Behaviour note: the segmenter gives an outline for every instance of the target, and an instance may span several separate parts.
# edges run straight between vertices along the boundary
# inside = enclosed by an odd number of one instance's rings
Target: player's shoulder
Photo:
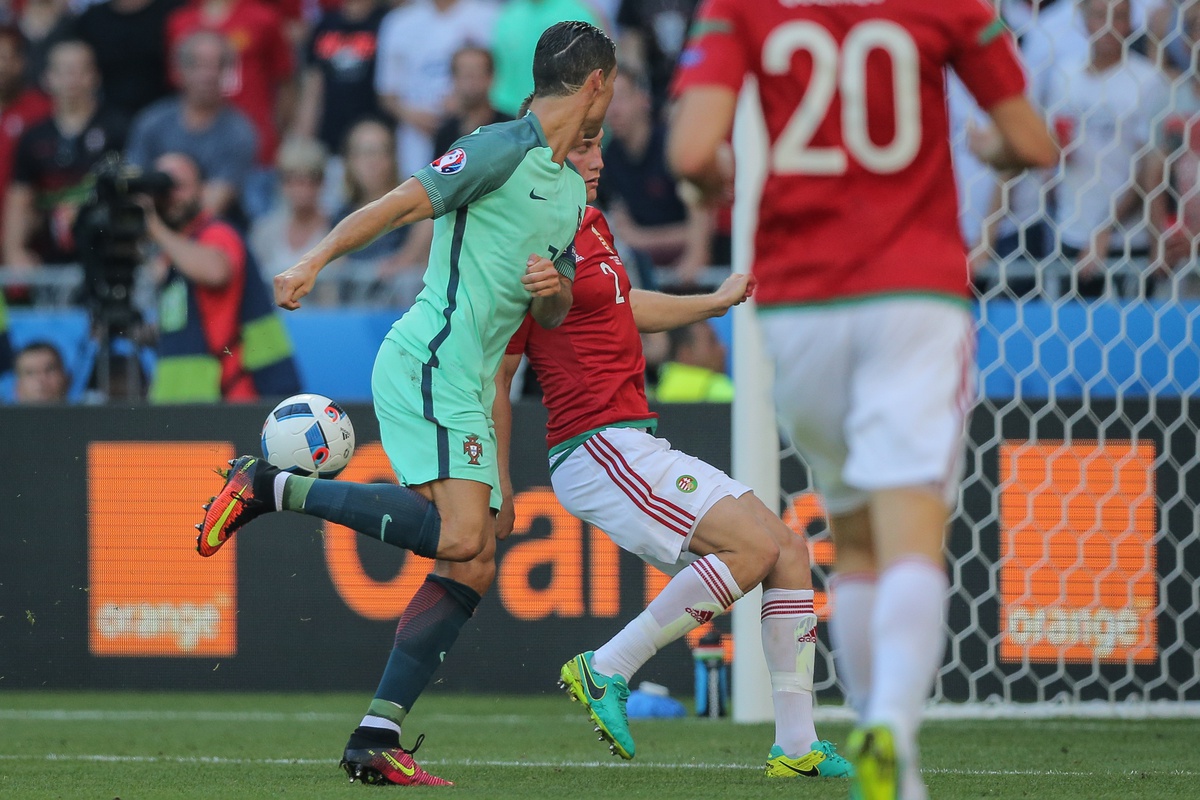
[[[576,248],[581,256],[595,252],[606,255],[617,256],[610,227],[607,220],[602,211],[594,206],[588,205],[585,210],[576,239]]]
[[[478,153],[483,154],[495,166],[505,162],[519,163],[530,151],[540,147],[546,147],[546,141],[539,128],[528,115],[520,119],[494,123],[483,126],[457,140],[453,145],[450,152],[460,149],[470,154]]]

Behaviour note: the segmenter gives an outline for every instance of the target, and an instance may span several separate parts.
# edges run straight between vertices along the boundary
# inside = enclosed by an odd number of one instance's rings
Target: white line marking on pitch
[[[179,721],[212,722],[252,722],[275,723],[287,722],[312,723],[334,722],[358,719],[358,714],[327,712],[289,712],[183,711],[145,709],[141,710],[32,709],[0,709],[0,720],[66,722],[110,722]],[[434,722],[485,724],[526,724],[536,719],[548,719],[540,715],[501,714],[485,715],[430,713],[422,718]],[[574,720],[582,718],[577,714],[562,714],[548,718],[563,720]]]
[[[0,754],[0,761],[98,762],[111,763],[155,763],[217,765],[314,765],[331,766],[337,763],[334,759],[265,759],[218,757],[152,756],[85,754]],[[454,759],[435,759],[422,762],[431,766],[479,766],[521,768],[606,768],[627,769],[650,768],[654,769],[761,770],[761,765],[730,763],[681,763],[597,761],[549,761]],[[923,771],[928,774],[975,776],[1009,776],[1090,777],[1098,775],[1130,775],[1145,774],[1163,776],[1200,777],[1200,771],[1179,769],[1163,771],[1138,770],[1128,771],[1117,770],[1101,772],[1052,770],[991,770],[927,768]]]

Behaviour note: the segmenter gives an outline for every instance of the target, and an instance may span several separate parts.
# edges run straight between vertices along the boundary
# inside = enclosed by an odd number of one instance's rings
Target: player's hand
[[[295,310],[301,307],[300,300],[312,291],[319,270],[310,262],[303,261],[276,275],[273,282],[274,286],[275,302],[279,307],[289,310]]]
[[[559,274],[550,260],[532,253],[528,259],[526,272],[521,279],[524,289],[535,297],[545,297],[558,294],[561,289]]]
[[[742,303],[752,297],[757,281],[752,275],[734,273],[725,279],[715,293],[719,303],[726,309]]]
[[[502,491],[502,503],[495,521],[495,535],[498,540],[504,540],[512,533],[515,523],[515,507],[513,494],[511,490]]]

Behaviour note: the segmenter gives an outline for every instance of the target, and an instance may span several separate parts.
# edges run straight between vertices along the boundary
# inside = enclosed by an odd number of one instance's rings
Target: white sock
[[[771,677],[776,729],[775,742],[788,757],[795,758],[807,752],[818,738],[813,719],[813,672],[815,663],[817,618],[813,604],[814,592],[810,589],[765,589],[762,596],[761,635],[766,661]]]
[[[716,555],[709,555],[694,562],[671,579],[661,592],[643,612],[614,637],[595,651],[593,666],[598,672],[607,675],[619,674],[628,681],[639,668],[662,647],[720,614],[743,594],[726,565]]]
[[[283,496],[286,480],[289,476],[289,473],[280,471],[274,480],[273,489],[274,496],[275,510],[283,510]]]
[[[848,702],[860,721],[864,718],[868,704],[871,681],[872,647],[871,638],[871,623],[876,597],[876,574],[868,572],[836,574],[829,583],[833,609],[829,625],[838,671],[838,677],[845,688]]]
[[[943,629],[947,605],[948,579],[944,569],[925,558],[913,556],[896,561],[880,574],[877,587],[875,608],[871,623],[874,646],[870,699],[864,719],[868,724],[883,723],[893,730],[902,753],[915,753],[915,740],[924,706],[942,662],[945,644]]]

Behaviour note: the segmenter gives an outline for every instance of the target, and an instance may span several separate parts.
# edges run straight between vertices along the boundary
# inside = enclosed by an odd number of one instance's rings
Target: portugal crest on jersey
[[[468,457],[468,464],[477,466],[480,465],[480,458],[484,452],[483,444],[479,440],[477,435],[472,434],[465,437],[463,447],[463,451]]]

